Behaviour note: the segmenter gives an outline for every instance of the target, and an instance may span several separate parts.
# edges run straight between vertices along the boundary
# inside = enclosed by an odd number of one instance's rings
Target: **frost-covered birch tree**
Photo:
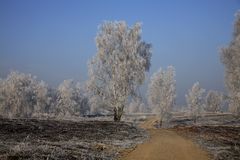
[[[55,107],[56,107],[56,111],[58,116],[69,116],[74,114],[77,103],[74,99],[74,85],[73,80],[69,79],[70,80],[65,80],[58,86],[57,91],[57,97]]]
[[[151,45],[144,42],[141,38],[141,26],[138,22],[132,27],[128,27],[126,23],[122,21],[117,22],[105,22],[99,27],[99,31],[96,37],[97,54],[92,58],[89,64],[89,80],[88,87],[92,94],[98,95],[103,101],[105,103],[110,107],[114,114],[114,121],[120,121],[125,106],[129,96],[134,95],[137,87],[143,83],[145,78],[145,72],[149,70],[150,66],[151,52]]]
[[[175,73],[175,69],[173,66],[169,66],[166,71],[160,68],[159,72],[154,73],[150,80],[150,82],[148,88],[148,102],[154,113],[155,112],[159,117],[160,126],[162,126],[163,119],[164,120],[169,119],[170,115],[170,113],[175,104],[176,94],[176,86]]]
[[[240,116],[240,10],[236,15],[236,19],[235,23],[234,30],[233,38],[229,45],[221,50],[221,60],[225,67],[225,84],[228,91],[229,103],[229,110],[235,114],[239,116]]]
[[[205,91],[205,90],[201,88],[199,82],[195,82],[197,83],[194,83],[191,89],[189,90],[187,95],[186,96],[186,100],[188,108],[190,113],[189,113],[191,118],[193,119],[194,123],[196,123],[197,119],[201,114],[204,107],[204,100],[203,95]]]
[[[0,87],[0,111],[3,116],[14,117],[31,117],[35,112],[36,116],[39,113],[45,112],[50,102],[50,98],[48,95],[48,88],[46,83],[42,81],[37,81],[36,78],[29,74],[27,74],[16,72],[11,72],[7,77],[6,79],[1,80]]]
[[[84,84],[79,83],[81,82],[77,82],[75,86],[74,97],[73,97],[74,99],[77,103],[78,104],[76,110],[81,116],[84,115],[88,114],[90,112],[89,99],[86,85]]]
[[[55,107],[58,116],[61,117],[69,117],[73,115],[82,115],[86,113],[89,109],[88,104],[88,100],[86,96],[81,87],[80,83],[76,83],[76,85],[73,80],[69,79],[70,80],[64,80],[59,86],[57,90],[57,95]]]
[[[221,92],[211,90],[209,91],[208,92],[205,100],[206,104],[204,109],[206,110],[204,111],[213,112],[219,112],[222,107],[223,99],[223,94],[219,93]]]

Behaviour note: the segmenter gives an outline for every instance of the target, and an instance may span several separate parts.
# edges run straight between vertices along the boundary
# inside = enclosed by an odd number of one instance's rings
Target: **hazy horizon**
[[[93,0],[85,1],[80,1],[52,0],[34,1],[0,0],[0,78],[5,78],[10,71],[14,70],[35,75],[40,79],[55,87],[65,79],[73,79],[83,81],[87,81],[87,61],[96,54],[95,37],[98,31],[98,26],[105,21],[112,21],[125,20],[130,27],[137,22],[142,22],[142,39],[153,46],[150,73],[146,74],[150,76],[161,67],[165,68],[169,65],[173,65],[176,69],[177,93],[177,103],[181,105],[185,103],[185,95],[194,82],[199,81],[201,86],[207,90],[215,90],[224,91],[224,68],[220,61],[219,50],[221,47],[225,46],[231,41],[235,16],[234,15],[240,7],[240,1],[236,0],[229,1],[225,0],[199,1],[195,0],[171,1],[134,1],[113,1],[107,0],[102,2]]]

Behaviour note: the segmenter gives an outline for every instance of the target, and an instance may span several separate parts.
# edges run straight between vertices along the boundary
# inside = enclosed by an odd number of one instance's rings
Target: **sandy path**
[[[149,131],[150,135],[150,139],[148,140],[144,143],[137,146],[134,150],[129,153],[126,154],[120,159],[125,160],[208,160],[210,159],[205,151],[202,150],[190,140],[182,137],[177,134],[173,131],[172,131],[165,129],[153,129],[152,124],[153,126],[154,119],[150,119],[140,126],[144,128],[145,128]]]

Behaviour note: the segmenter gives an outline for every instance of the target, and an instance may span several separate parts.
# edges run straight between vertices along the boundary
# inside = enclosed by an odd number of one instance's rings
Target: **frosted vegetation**
[[[158,115],[159,120],[159,124],[161,127],[163,120],[169,120],[171,115],[172,108],[173,108],[175,104],[176,92],[176,85],[175,74],[175,70],[173,66],[169,66],[166,71],[161,69],[157,72],[153,74],[150,81],[148,89],[148,102],[151,107],[152,107],[152,111]]]
[[[143,102],[141,97],[134,97],[136,98],[132,98],[131,102],[129,104],[128,108],[127,113],[142,113],[147,112],[147,109],[144,103],[145,102]]]
[[[88,89],[93,96],[95,95],[108,106],[110,111],[113,111],[115,121],[120,121],[123,111],[130,96],[134,96],[139,85],[143,84],[145,77],[145,72],[149,70],[150,66],[151,50],[151,45],[146,43],[141,40],[141,25],[137,22],[133,27],[129,28],[125,22],[106,22],[100,26],[96,39],[97,50],[97,54],[93,57],[89,63],[89,76]]]
[[[39,113],[48,112],[50,107],[52,98],[49,94],[49,92],[48,87],[46,83],[42,81],[38,81],[35,79],[37,78],[30,75],[25,74],[16,72],[11,72],[7,77],[6,79],[1,80],[0,85],[0,96],[1,100],[0,107],[1,114],[8,117],[30,117],[37,113]]]
[[[146,98],[141,96],[140,91],[141,85],[145,82],[146,74],[149,70],[151,65],[151,44],[144,41],[141,37],[141,26],[138,22],[130,28],[124,21],[104,22],[99,28],[96,38],[97,53],[88,63],[89,78],[86,83],[75,82],[74,80],[65,80],[56,88],[50,88],[44,81],[38,80],[35,76],[14,71],[10,73],[6,78],[0,79],[0,113],[2,117],[16,118],[47,117],[61,118],[72,117],[78,117],[94,115],[112,115],[114,121],[120,121],[124,113],[128,114],[148,112],[156,115],[159,119],[159,125],[161,126],[164,120],[166,122],[171,119],[171,115],[175,106],[176,92],[175,67],[169,66],[166,70],[161,69],[152,75],[148,87]],[[235,116],[240,116],[240,13],[237,12],[232,41],[225,47],[221,51],[221,60],[225,68],[225,78],[226,88],[228,92],[224,94],[217,91],[205,91],[198,82],[194,83],[192,87],[188,92],[186,96],[186,105],[185,110],[194,122],[205,113],[209,112],[213,113],[218,112],[223,112],[223,108],[228,106],[228,111],[232,112]]]
[[[82,115],[89,111],[88,101],[83,89],[78,82],[75,86],[72,80],[64,80],[62,84],[56,89],[49,88],[45,82],[36,80],[36,77],[22,73],[16,72],[11,72],[6,79],[2,79],[0,83],[0,112],[2,116],[12,118],[22,118],[39,117],[47,115],[48,116],[54,115],[55,116],[64,117],[74,115]]]
[[[209,91],[208,92],[205,99],[206,105],[204,106],[205,111],[212,112],[220,112],[223,106],[223,94],[220,92],[211,90]]]
[[[201,114],[203,110],[204,107],[203,94],[205,91],[202,87],[201,89],[199,82],[195,82],[197,83],[194,83],[191,89],[189,90],[187,95],[186,96],[186,100],[189,113],[190,116],[194,121],[196,124],[197,119]]]
[[[239,116],[240,114],[240,13],[239,11],[236,15],[236,19],[235,23],[234,28],[233,38],[229,45],[221,50],[221,60],[225,67],[225,81],[226,87],[228,91],[229,107],[230,111]]]

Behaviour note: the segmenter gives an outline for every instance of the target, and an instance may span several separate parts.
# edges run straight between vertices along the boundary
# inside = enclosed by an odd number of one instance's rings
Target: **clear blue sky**
[[[178,103],[183,104],[185,100],[185,94],[195,81],[199,81],[203,88],[224,91],[224,70],[219,58],[219,48],[229,43],[232,36],[234,17],[235,12],[240,8],[240,0],[147,0],[143,1],[139,0],[67,0],[0,0],[0,77],[5,78],[8,73],[12,70],[17,70],[21,72],[30,73],[45,81],[51,85],[56,86],[65,79],[71,78],[83,81],[87,80],[87,61],[96,53],[95,40],[98,25],[107,20],[125,20],[130,26],[137,22],[142,22],[142,36],[145,41],[153,45],[152,67],[148,76],[162,67],[164,68],[169,65],[175,66],[176,70],[177,89]]]

